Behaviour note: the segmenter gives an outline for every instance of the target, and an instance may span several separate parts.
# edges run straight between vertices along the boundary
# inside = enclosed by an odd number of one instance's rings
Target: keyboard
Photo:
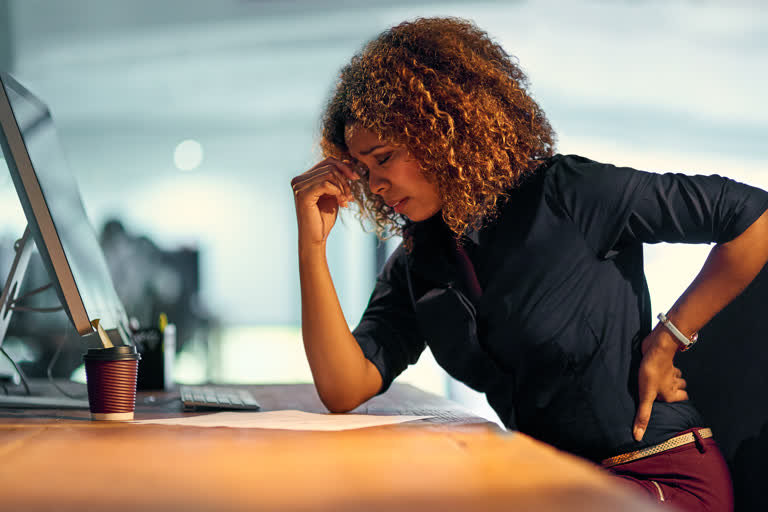
[[[260,405],[254,398],[250,392],[239,388],[214,386],[198,386],[182,385],[180,388],[180,394],[185,410],[213,409],[228,410],[226,409],[249,410],[260,410]]]
[[[89,409],[89,404],[87,399],[75,399],[62,396],[32,396],[0,395],[0,408],[37,409]]]

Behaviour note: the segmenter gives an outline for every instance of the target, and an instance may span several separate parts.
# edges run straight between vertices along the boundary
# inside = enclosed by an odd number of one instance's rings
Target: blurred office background
[[[768,10],[763,2],[625,1],[504,1],[239,0],[0,0],[0,65],[50,105],[69,164],[80,185],[87,212],[103,240],[128,311],[145,325],[155,324],[161,311],[182,325],[174,377],[181,382],[283,382],[312,381],[301,343],[295,219],[289,180],[318,161],[318,118],[339,69],[364,42],[395,23],[417,16],[452,15],[472,19],[521,61],[530,78],[533,92],[559,134],[558,151],[648,170],[727,175],[768,189],[768,59]],[[329,245],[331,269],[348,323],[354,326],[364,309],[381,259],[394,245],[381,246],[350,217],[337,224]],[[654,246],[647,249],[647,267],[654,311],[666,310],[691,281],[707,254],[708,246]],[[427,354],[400,379],[457,400],[490,419],[496,418],[483,398],[448,378]],[[12,244],[26,224],[6,171],[0,172],[0,233],[3,279],[10,265]],[[28,365],[47,365],[50,349],[19,336],[5,345]],[[75,373],[81,348],[74,336],[65,336],[71,355],[56,366],[59,373]],[[41,268],[29,272],[44,280]]]

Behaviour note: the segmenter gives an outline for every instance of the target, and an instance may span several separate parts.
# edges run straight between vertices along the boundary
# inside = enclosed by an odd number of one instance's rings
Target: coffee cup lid
[[[135,346],[123,345],[109,348],[90,348],[83,357],[84,360],[90,360],[92,361],[105,360],[113,361],[118,360],[139,360],[140,356],[137,352]]]

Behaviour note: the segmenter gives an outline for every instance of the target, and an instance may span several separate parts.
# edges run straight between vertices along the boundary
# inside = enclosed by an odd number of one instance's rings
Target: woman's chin
[[[419,222],[427,220],[431,218],[441,210],[437,209],[435,210],[425,210],[409,211],[407,210],[402,212],[403,215],[413,222]]]

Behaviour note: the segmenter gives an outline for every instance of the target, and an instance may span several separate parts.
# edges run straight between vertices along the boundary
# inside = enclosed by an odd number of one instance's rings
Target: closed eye
[[[388,161],[391,157],[392,156],[392,152],[390,152],[382,156],[377,156],[376,160],[377,160],[378,165],[382,165]]]

